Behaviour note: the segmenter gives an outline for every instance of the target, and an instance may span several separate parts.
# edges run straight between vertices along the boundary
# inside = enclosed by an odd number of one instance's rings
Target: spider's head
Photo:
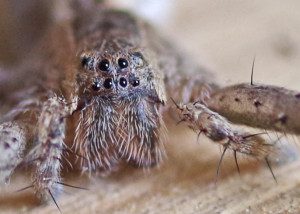
[[[85,164],[93,170],[101,168],[111,168],[113,163],[123,160],[139,166],[149,167],[159,163],[162,158],[164,152],[162,143],[163,139],[162,134],[164,127],[160,112],[160,108],[165,100],[165,92],[163,80],[163,74],[159,70],[157,63],[146,53],[140,48],[135,48],[129,45],[118,48],[122,41],[114,42],[103,41],[99,48],[93,47],[84,51],[80,54],[80,67],[78,71],[77,79],[79,103],[77,110],[80,110],[80,119],[77,130],[79,130],[75,141],[78,148],[78,153],[87,158],[88,162]],[[81,107],[80,103],[85,103]],[[107,145],[103,149],[102,145]],[[100,153],[102,155],[94,155]]]
[[[124,101],[139,98],[144,98],[152,100],[154,102],[164,102],[164,94],[163,77],[157,70],[156,66],[151,64],[141,51],[136,49],[121,49],[117,51],[109,51],[107,50],[102,52],[94,51],[85,51],[80,54],[80,69],[77,81],[82,95],[85,97],[109,100],[113,102],[122,100]]]

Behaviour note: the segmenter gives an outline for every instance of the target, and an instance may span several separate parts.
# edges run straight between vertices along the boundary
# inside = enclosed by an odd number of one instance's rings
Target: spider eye
[[[140,85],[140,81],[137,79],[136,79],[131,83],[133,87],[138,87],[136,86]]]
[[[119,81],[119,84],[123,87],[125,88],[127,86],[127,82],[126,78],[122,77],[121,77]]]
[[[127,68],[128,66],[128,61],[127,60],[123,58],[119,58],[118,60],[118,64],[121,69]]]
[[[99,91],[101,87],[100,83],[97,81],[95,81],[92,85],[92,89],[95,91]]]
[[[107,89],[108,89],[112,88],[113,84],[113,80],[111,78],[107,78],[107,80],[106,78],[103,84],[103,86]]]
[[[108,60],[106,59],[102,59],[104,60],[101,60],[98,66],[101,71],[108,71],[109,70],[110,64]]]
[[[140,85],[140,81],[137,77],[133,76],[131,76],[129,80],[130,84],[134,87],[136,87]]]

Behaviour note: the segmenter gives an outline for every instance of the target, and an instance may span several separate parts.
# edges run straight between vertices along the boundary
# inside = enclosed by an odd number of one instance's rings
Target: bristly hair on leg
[[[33,185],[29,185],[29,186],[24,187],[15,191],[16,192],[21,192],[34,187]]]
[[[197,144],[199,141],[200,137],[202,133],[202,130],[200,130],[197,135]]]
[[[43,107],[37,123],[37,130],[35,142],[35,146],[24,158],[22,163],[26,165],[31,164],[33,168],[32,177],[32,184],[35,190],[36,195],[43,200],[48,200],[49,195],[48,190],[55,194],[59,194],[61,192],[61,188],[58,188],[55,184],[55,182],[59,182],[61,178],[60,173],[62,168],[61,164],[61,160],[63,151],[65,145],[63,141],[65,137],[65,121],[64,117],[66,112],[64,101],[59,98],[55,96],[50,98],[43,103]]]
[[[254,83],[253,81],[254,75],[254,67],[256,56],[254,56],[252,64],[251,75],[251,79],[250,83],[253,87]]]
[[[240,168],[238,162],[237,155],[237,151],[234,150],[233,152],[234,156],[234,158],[237,170],[240,175]]]
[[[267,156],[277,151],[274,145],[267,142],[267,141],[260,136],[268,133],[266,132],[251,134],[247,132],[233,128],[229,121],[217,113],[210,110],[204,105],[200,103],[192,104],[194,103],[189,103],[184,105],[180,105],[179,108],[180,108],[178,112],[180,117],[185,120],[185,121],[192,130],[198,130],[214,142],[227,147],[223,150],[231,149],[230,150],[234,151],[234,156],[236,164],[238,171],[240,171],[237,160],[236,156],[237,152],[243,154],[253,157],[257,159],[265,160]],[[220,164],[219,163],[218,170],[219,171]],[[221,157],[222,162],[223,157]]]
[[[220,172],[222,162],[226,152],[228,148],[228,145],[224,145],[224,149],[220,158],[219,162],[218,163],[216,175],[215,184],[217,184],[218,179]]]
[[[275,182],[278,183],[275,175],[271,167],[271,165],[268,159],[268,157],[265,157],[265,161],[270,171]]]
[[[171,97],[170,98],[173,103],[174,103],[177,108],[177,109],[182,110],[182,108],[180,104],[176,104],[178,103]]]
[[[257,136],[266,134],[266,135],[269,133],[265,132],[261,132],[259,133],[251,134],[243,136],[244,139],[251,138]]]
[[[84,190],[89,190],[89,189],[84,187],[80,187],[76,186],[61,182],[55,182],[58,184],[72,188]]]
[[[48,192],[56,206],[60,213],[62,213],[60,208],[57,202],[56,201],[56,200],[51,191],[51,190],[48,189]]]

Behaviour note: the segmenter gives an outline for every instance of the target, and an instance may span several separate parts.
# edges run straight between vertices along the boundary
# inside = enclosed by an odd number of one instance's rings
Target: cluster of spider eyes
[[[110,65],[109,61],[107,59],[103,59],[103,61],[102,59],[98,65],[98,68],[103,71],[109,71]],[[129,63],[128,62],[127,60],[123,58],[119,58],[118,60],[118,64],[121,69],[123,69],[127,68]]]
[[[113,86],[113,80],[112,78],[108,78],[106,79],[105,79],[103,83],[103,87],[107,89],[111,89]],[[124,88],[127,86],[128,82],[126,78],[125,77],[121,77],[119,80],[119,85]],[[92,86],[93,90],[96,91],[100,90],[101,89],[101,85],[99,81],[95,81]],[[130,82],[133,87],[137,87],[140,83],[141,82],[137,79],[136,79],[131,82]]]
[[[98,65],[98,68],[102,71],[108,72],[110,68],[110,64],[109,60],[105,59],[104,59],[100,61]],[[113,82],[114,82],[112,78],[106,78],[103,83],[103,87],[107,89],[111,89],[113,86]],[[118,61],[118,67],[119,65],[120,69],[124,69],[128,67],[129,64],[127,60],[123,58],[119,58]],[[118,82],[119,85],[124,88],[128,85],[128,80],[124,77],[121,77]],[[93,91],[97,91],[101,89],[101,85],[99,81],[95,81],[92,86]],[[140,82],[138,78],[133,78],[133,79],[129,81],[130,84],[134,87],[135,87],[139,86]]]

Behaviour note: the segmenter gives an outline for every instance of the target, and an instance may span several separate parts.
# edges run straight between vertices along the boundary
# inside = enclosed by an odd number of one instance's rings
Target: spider
[[[258,133],[252,133],[237,128],[231,124],[242,124],[263,129],[294,134],[300,134],[299,115],[296,110],[300,108],[300,93],[283,88],[269,85],[260,85],[253,82],[223,87],[215,83],[212,75],[193,61],[166,39],[161,37],[149,24],[129,13],[100,5],[86,8],[78,4],[72,5],[81,12],[64,22],[50,27],[39,47],[30,54],[22,72],[24,79],[23,84],[10,82],[10,87],[19,92],[18,97],[9,99],[13,107],[2,118],[0,127],[1,171],[0,180],[5,183],[18,167],[29,166],[32,173],[32,185],[38,198],[47,201],[51,198],[56,203],[55,198],[61,191],[64,184],[61,177],[64,161],[88,174],[107,173],[117,170],[119,165],[125,163],[138,167],[150,168],[159,164],[165,156],[164,144],[167,138],[166,131],[165,118],[170,118],[175,123],[182,123],[199,134],[224,147],[220,162],[227,150],[233,150],[235,159],[237,152],[263,160],[270,166],[268,156],[277,149]],[[36,78],[24,78],[30,75]],[[65,157],[65,153],[74,158]]]

